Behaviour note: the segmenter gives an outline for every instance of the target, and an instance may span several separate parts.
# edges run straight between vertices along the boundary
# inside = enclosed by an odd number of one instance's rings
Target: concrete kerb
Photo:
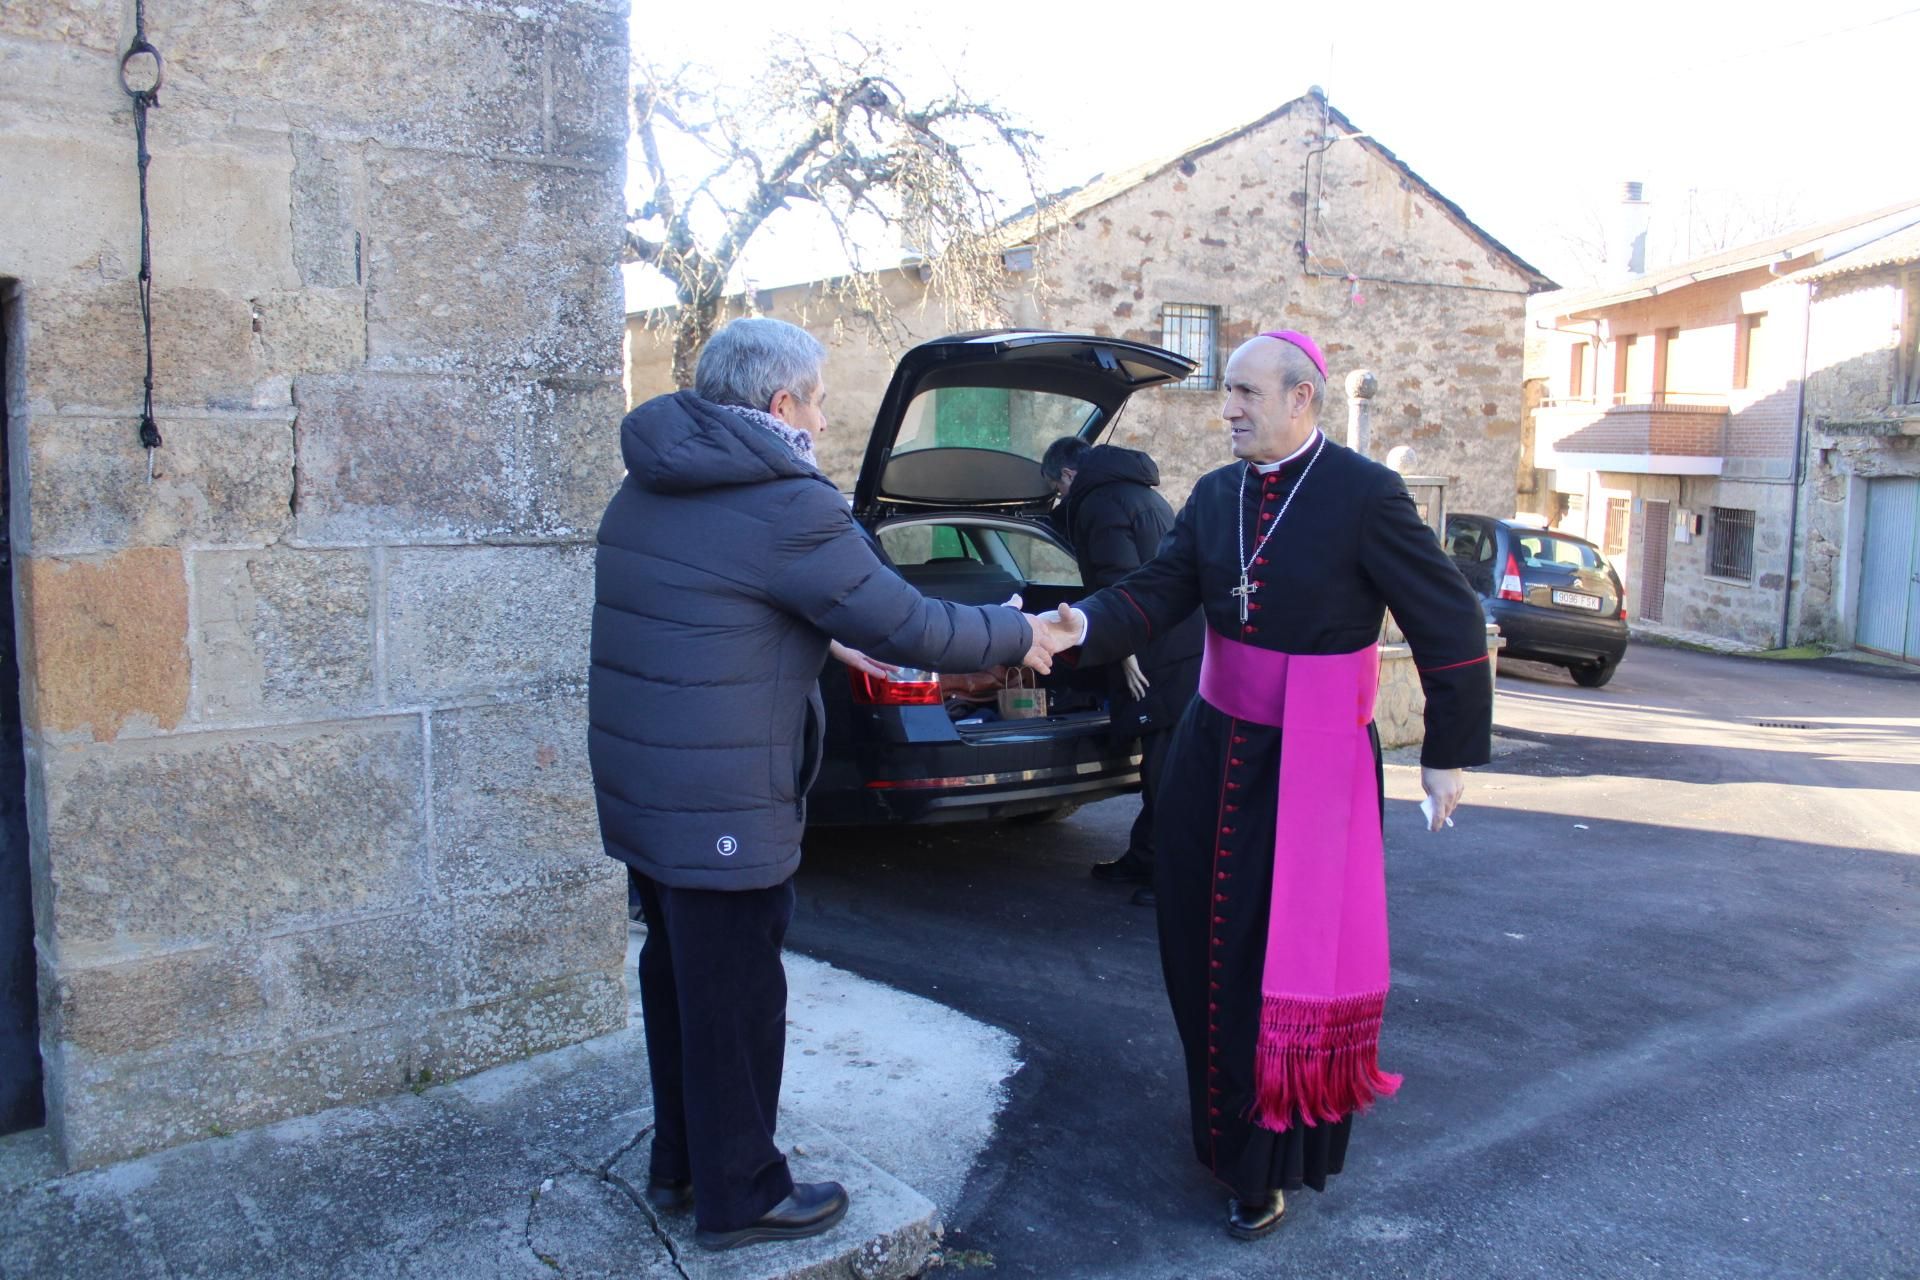
[[[904,1174],[951,1206],[1004,1101],[1004,1081],[1018,1066],[1012,1037],[946,1009],[801,957],[790,957],[789,1070],[781,1133],[799,1181],[835,1179],[848,1185],[853,1205],[843,1224],[811,1240],[710,1254],[694,1245],[691,1215],[656,1215],[642,1199],[652,1120],[644,1037],[636,1015],[628,1029],[449,1084],[186,1145],[95,1170],[57,1177],[43,1133],[0,1141],[0,1276],[445,1277],[626,1276],[891,1280],[924,1270],[940,1238],[940,1208],[895,1174]]]

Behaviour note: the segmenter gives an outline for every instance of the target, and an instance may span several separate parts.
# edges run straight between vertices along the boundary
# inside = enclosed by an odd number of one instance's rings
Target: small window
[[[1568,382],[1568,399],[1579,400],[1585,396],[1585,375],[1589,344],[1585,342],[1578,342],[1572,346]]]
[[[1752,557],[1755,514],[1754,510],[1714,507],[1710,509],[1711,521],[1708,575],[1747,582],[1752,580]]]
[[[1607,500],[1603,538],[1603,549],[1608,556],[1619,556],[1625,553],[1630,516],[1630,501],[1627,497],[1609,496]]]
[[[1631,384],[1637,339],[1635,334],[1621,334],[1614,339],[1613,391],[1616,403],[1624,403],[1626,394]]]
[[[1920,271],[1909,271],[1904,278],[1904,303],[1900,367],[1897,371],[1896,402],[1911,405],[1920,405]]]
[[[1172,385],[1186,388],[1211,390],[1219,387],[1217,352],[1218,308],[1204,305],[1169,303],[1162,308],[1162,346],[1194,360],[1197,367],[1188,378]]]
[[[1748,389],[1756,373],[1755,357],[1763,340],[1762,335],[1765,312],[1741,315],[1736,328],[1735,365],[1732,384],[1735,389]]]

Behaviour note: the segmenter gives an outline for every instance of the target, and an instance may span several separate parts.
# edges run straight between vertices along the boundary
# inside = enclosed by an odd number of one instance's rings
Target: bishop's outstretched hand
[[[1063,604],[1056,609],[1040,615],[1026,615],[1033,635],[1033,643],[1023,662],[1027,666],[1042,672],[1050,672],[1054,655],[1080,643],[1085,629],[1085,617],[1067,605]]]

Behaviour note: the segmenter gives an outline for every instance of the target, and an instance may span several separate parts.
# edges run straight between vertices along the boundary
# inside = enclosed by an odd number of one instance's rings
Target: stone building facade
[[[1854,643],[1867,530],[1866,507],[1873,478],[1911,475],[1915,409],[1902,378],[1913,362],[1910,269],[1920,203],[1806,228],[1599,288],[1541,295],[1530,304],[1537,340],[1529,344],[1529,374],[1545,391],[1535,415],[1534,452],[1551,522],[1599,542],[1628,582],[1632,623],[1640,631],[1759,648],[1807,642]]]
[[[116,77],[134,11],[117,0],[11,0],[0,12],[0,319],[5,335],[5,425],[45,1119],[72,1167],[454,1076],[623,1026],[624,878],[600,852],[585,764],[584,693],[594,524],[617,481],[627,25],[621,0],[296,0],[146,4],[147,36],[166,58],[166,83],[150,116],[154,369],[161,447],[149,462],[136,438],[144,360],[135,286],[140,235],[132,111]]]
[[[1526,297],[1552,283],[1478,227],[1389,151],[1361,132],[1316,91],[1240,128],[1064,196],[1042,222],[1009,228],[1007,314],[1012,325],[1101,334],[1176,347],[1203,359],[1211,376],[1134,396],[1109,440],[1152,453],[1162,469],[1164,493],[1178,506],[1198,476],[1228,460],[1217,375],[1235,345],[1266,328],[1297,328],[1315,334],[1330,360],[1328,428],[1345,437],[1338,389],[1349,371],[1367,367],[1377,373],[1371,452],[1378,458],[1400,443],[1417,448],[1417,471],[1447,478],[1452,509],[1508,514],[1521,481],[1522,367]],[[885,282],[901,323],[892,343],[883,343],[824,299],[817,284],[781,288],[734,300],[733,313],[750,309],[806,325],[831,344],[831,427],[821,450],[823,467],[846,489],[853,485],[874,413],[901,348],[964,327],[945,315],[910,270]],[[628,320],[630,400],[670,390],[670,343],[652,316],[634,315]]]

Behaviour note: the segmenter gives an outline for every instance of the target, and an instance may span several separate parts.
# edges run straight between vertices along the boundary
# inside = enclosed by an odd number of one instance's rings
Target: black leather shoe
[[[1244,1203],[1237,1199],[1230,1200],[1227,1222],[1228,1234],[1237,1239],[1249,1240],[1261,1238],[1280,1224],[1285,1214],[1284,1194],[1276,1189],[1268,1200]]]
[[[1112,882],[1145,882],[1151,878],[1151,867],[1135,856],[1131,851],[1114,860],[1094,863],[1091,868],[1091,874],[1095,879]]]
[[[756,1221],[736,1230],[719,1232],[700,1229],[695,1232],[696,1243],[710,1251],[720,1251],[755,1243],[801,1239],[822,1233],[838,1223],[848,1210],[849,1196],[837,1181],[807,1184],[795,1184],[793,1192]]]
[[[650,1175],[644,1194],[647,1204],[656,1210],[664,1212],[680,1212],[691,1208],[694,1204],[692,1182],[688,1179],[671,1179]]]
[[[1153,907],[1157,905],[1157,900],[1155,892],[1151,887],[1143,886],[1135,889],[1130,898],[1130,903],[1136,906]]]

